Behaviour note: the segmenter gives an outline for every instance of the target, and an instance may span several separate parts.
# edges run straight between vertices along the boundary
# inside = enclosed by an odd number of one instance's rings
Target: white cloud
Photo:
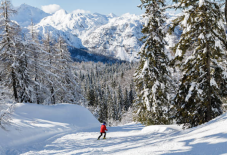
[[[62,8],[58,5],[56,4],[51,4],[49,5],[42,6],[42,10],[47,13],[51,13],[50,14],[54,13]]]
[[[87,14],[92,13],[90,11],[82,10],[83,9],[79,9],[72,11],[72,13],[77,14],[78,13]]]

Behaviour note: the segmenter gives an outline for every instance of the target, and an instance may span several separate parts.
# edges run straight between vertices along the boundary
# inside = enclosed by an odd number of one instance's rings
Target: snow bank
[[[108,131],[106,140],[96,140],[99,135],[99,123],[91,114],[88,110],[79,106],[65,104],[61,105],[47,106],[28,104],[17,104],[12,125],[9,132],[7,132],[0,130],[0,155],[15,155],[19,154],[24,155],[45,155],[54,154],[58,155],[67,154],[77,154],[98,155],[102,154],[115,155],[158,155],[162,154],[181,155],[227,155],[227,113],[220,116],[205,124],[186,130],[182,130],[181,126],[173,125],[157,125],[145,127],[143,125],[132,123],[125,125],[114,127],[107,127]],[[34,141],[30,142],[33,136]],[[41,138],[37,137],[43,134]],[[83,130],[81,129],[89,129],[90,130]],[[17,125],[18,130],[15,129]],[[92,129],[91,127],[96,127]],[[58,131],[63,130],[63,132]]]
[[[145,134],[160,133],[165,134],[174,133],[178,131],[182,131],[182,126],[172,125],[151,125],[153,126],[144,127],[141,131],[141,133]]]
[[[140,141],[147,145],[143,146],[138,146],[135,150],[134,147],[136,146],[129,148],[131,149],[124,150],[120,153],[125,155],[130,154],[130,155],[143,154],[164,154],[187,155],[219,155],[217,154],[227,155],[227,113],[226,113],[214,119],[209,122],[204,124],[187,130],[178,131],[176,130],[181,130],[179,126],[170,125],[164,126],[149,126],[142,129],[141,139]],[[141,142],[137,141],[138,145]],[[147,138],[143,138],[143,136]]]
[[[64,104],[51,105],[51,106],[44,105],[30,104],[16,103],[14,112],[12,116],[12,121],[11,125],[6,128],[10,131],[6,131],[0,128],[0,135],[1,139],[0,144],[0,149],[3,148],[20,145],[24,144],[28,144],[28,143],[41,138],[48,138],[48,136],[55,135],[59,133],[70,131],[81,131],[93,128],[99,127],[100,125],[97,119],[85,108],[78,105]]]

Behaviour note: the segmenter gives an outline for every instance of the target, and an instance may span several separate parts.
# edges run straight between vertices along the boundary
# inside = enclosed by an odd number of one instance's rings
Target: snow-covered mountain
[[[27,27],[31,20],[31,16],[36,25],[36,28],[39,32],[40,36],[43,36],[47,31],[51,33],[54,39],[56,39],[61,35],[67,42],[71,47],[86,49],[92,52],[119,59],[129,61],[137,61],[138,59],[137,53],[139,52],[142,43],[139,39],[144,35],[141,32],[145,19],[141,16],[134,15],[130,14],[125,14],[119,17],[113,14],[105,15],[100,14],[96,13],[92,14],[85,14],[73,12],[68,14],[65,10],[60,10],[53,14],[52,15],[44,13],[42,10],[23,4],[18,9],[18,15],[13,18],[16,21],[23,27]],[[173,36],[167,36],[167,39],[170,40],[170,44],[172,44],[174,39],[176,38],[174,34]]]
[[[36,24],[40,22],[43,18],[48,16],[51,14],[46,13],[43,11],[35,7],[29,6],[31,5],[24,4],[23,3],[20,7],[16,8],[17,12],[12,18],[12,20],[16,20],[22,27],[26,27],[31,24],[31,20]]]
[[[88,49],[97,51],[99,53],[106,55],[110,55],[114,57],[118,58],[122,60],[132,61],[136,59],[137,58],[137,54],[142,44],[142,43],[139,39],[143,36],[141,32],[144,21],[143,17],[129,14],[125,14],[120,17],[117,17],[109,20],[109,23],[106,24],[101,26],[94,31],[89,35],[83,38],[83,45],[88,48]]]
[[[116,17],[113,14],[105,16],[97,13],[93,14],[72,13],[68,13],[64,10],[60,10],[50,16],[43,18],[36,26],[40,33],[40,35],[42,35],[47,31],[51,32],[53,37],[56,38],[60,35],[64,37],[67,42],[72,46],[76,47],[77,48],[85,48],[87,47],[83,45],[81,40],[90,34],[98,28],[103,25],[107,24],[109,21],[109,19]]]

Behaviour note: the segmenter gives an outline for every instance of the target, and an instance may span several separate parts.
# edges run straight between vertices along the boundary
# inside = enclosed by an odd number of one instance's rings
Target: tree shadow
[[[180,150],[171,150],[171,153],[164,153],[163,155],[171,154],[178,155],[213,155],[217,155],[227,153],[227,133],[219,133],[221,134],[216,134],[208,136],[202,137],[205,139],[211,139],[216,140],[216,144],[214,140],[212,143],[206,142],[195,142],[196,139],[194,139],[179,141],[185,143],[184,147],[185,146],[190,148],[191,149],[184,150],[178,151]],[[220,142],[221,141],[223,142]]]

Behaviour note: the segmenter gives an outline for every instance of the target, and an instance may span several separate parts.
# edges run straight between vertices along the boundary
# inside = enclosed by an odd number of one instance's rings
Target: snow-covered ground
[[[1,150],[0,154],[5,154],[14,155],[18,154],[27,155],[37,155],[54,154],[59,155],[84,154],[99,155],[103,154],[142,155],[168,154],[185,155],[227,155],[227,113],[205,124],[198,127],[186,130],[182,130],[178,125],[165,125],[144,127],[143,125],[134,123],[116,127],[108,127],[107,140],[97,140],[99,133],[99,123],[87,109],[79,106],[66,104],[60,105],[48,106],[29,104],[17,104],[13,117],[12,124],[9,129],[11,131],[5,131],[0,128],[0,150]]]

